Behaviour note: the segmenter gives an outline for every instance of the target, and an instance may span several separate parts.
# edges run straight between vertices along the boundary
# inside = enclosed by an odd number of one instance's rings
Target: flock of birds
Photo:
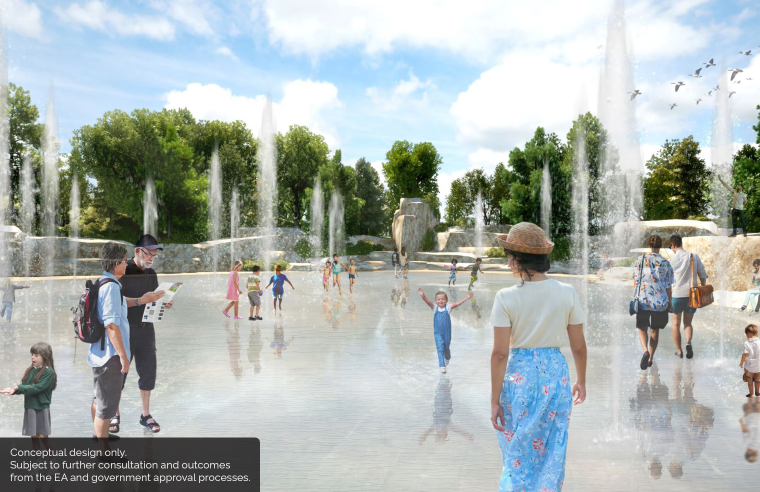
[[[704,67],[699,67],[693,74],[689,75],[694,78],[702,78],[701,70],[716,66],[712,57],[708,62],[703,63]],[[734,80],[737,74],[744,72],[739,68],[732,68],[728,70],[731,74],[730,81],[736,84],[741,84],[742,80]],[[635,97],[642,94],[641,90],[636,89],[627,93],[631,95],[630,100],[633,101]],[[682,81],[677,81],[670,84],[675,86],[675,92],[678,92],[679,88],[687,84]],[[709,98],[713,93],[721,89],[719,84],[714,88],[706,93]],[[740,51],[739,54],[746,56],[752,56],[752,50],[748,50],[746,51]],[[670,104],[670,109],[672,110],[678,105],[675,103]],[[728,93],[729,98],[737,92],[733,90]],[[702,100],[700,97],[695,99],[697,106]],[[744,81],[751,81],[752,77],[746,77]]]

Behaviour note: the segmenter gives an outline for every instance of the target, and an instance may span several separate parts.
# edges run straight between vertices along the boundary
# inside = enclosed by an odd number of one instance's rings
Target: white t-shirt
[[[744,210],[744,205],[745,201],[747,198],[746,194],[742,192],[738,192],[736,193],[735,194],[735,199],[734,208],[738,210]]]
[[[744,419],[748,431],[744,436],[744,441],[747,448],[760,451],[760,413],[754,412],[745,416]]]
[[[690,288],[698,285],[697,278],[704,279],[708,278],[705,268],[701,260],[697,254],[687,252],[683,249],[679,249],[669,260],[674,272],[675,282],[672,287],[672,298],[688,298]],[[691,271],[691,256],[693,256],[694,266],[694,273],[692,278]]]
[[[450,314],[452,310],[452,305],[451,303],[447,303],[442,310],[434,301],[433,311],[433,316],[435,319],[435,314],[438,313],[448,312]]]
[[[520,348],[560,347],[568,345],[567,324],[580,324],[585,322],[584,311],[579,297],[573,286],[551,279],[542,281],[528,282],[500,290],[495,297],[491,317],[493,327],[511,327],[510,348]]]
[[[760,338],[754,337],[747,340],[744,344],[743,354],[748,354],[748,356],[744,363],[744,369],[752,373],[756,373],[760,372]]]

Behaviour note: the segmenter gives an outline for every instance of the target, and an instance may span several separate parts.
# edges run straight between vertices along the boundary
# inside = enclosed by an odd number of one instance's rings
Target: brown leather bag
[[[713,293],[714,291],[713,286],[708,284],[709,285],[691,287],[689,293],[689,308],[701,308],[713,303],[714,301]],[[690,280],[694,278],[694,268],[693,255],[690,255]]]

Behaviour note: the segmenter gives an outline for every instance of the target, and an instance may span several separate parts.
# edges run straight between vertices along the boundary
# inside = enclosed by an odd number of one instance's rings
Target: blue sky
[[[52,82],[64,152],[73,129],[95,122],[106,110],[187,106],[200,119],[245,120],[257,134],[264,96],[272,95],[279,130],[298,122],[324,135],[332,149],[341,148],[346,165],[363,156],[378,166],[396,139],[432,142],[444,156],[440,182],[444,196],[451,180],[473,167],[493,168],[514,146],[522,146],[539,124],[563,137],[579,111],[595,111],[599,70],[605,52],[606,24],[614,0],[472,1],[389,0],[382,2],[265,0],[216,2],[201,0],[72,1],[4,0],[2,14],[8,29],[9,79],[32,91],[33,101],[44,111]],[[667,138],[681,138],[692,134],[707,148],[715,103],[704,94],[717,82],[721,67],[744,69],[731,100],[735,143],[754,141],[755,105],[760,104],[760,59],[737,52],[751,49],[760,53],[760,22],[756,2],[748,0],[629,0],[626,5],[629,38],[635,62],[635,86],[644,92],[635,102],[644,160]],[[719,66],[703,70],[705,78],[691,79],[686,76],[712,57]],[[670,83],[678,80],[688,83],[676,95]],[[678,102],[677,110],[668,109],[671,102]],[[693,101],[699,96],[705,101],[698,106]]]

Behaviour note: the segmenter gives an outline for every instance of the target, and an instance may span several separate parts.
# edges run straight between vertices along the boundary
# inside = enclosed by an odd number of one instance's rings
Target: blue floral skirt
[[[500,398],[505,418],[504,432],[496,432],[503,459],[503,470],[499,486],[499,491],[560,491],[564,479],[569,421],[572,409],[572,396],[567,363],[559,348],[510,349],[509,361]]]

